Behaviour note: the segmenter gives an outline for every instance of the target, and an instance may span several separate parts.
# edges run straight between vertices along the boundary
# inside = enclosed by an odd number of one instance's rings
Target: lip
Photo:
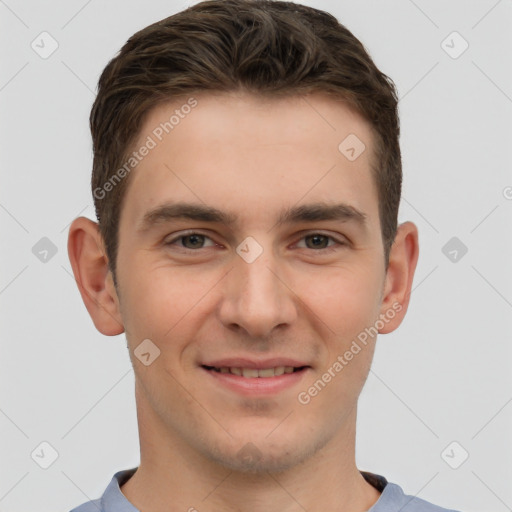
[[[218,368],[227,367],[261,369],[273,368],[281,366],[306,367],[310,366],[307,363],[288,358],[279,358],[273,358],[262,360],[258,360],[246,358],[229,358],[210,361],[201,363],[202,366],[210,366]]]
[[[269,396],[277,394],[298,384],[311,370],[311,366],[299,361],[287,358],[275,358],[257,361],[253,359],[237,358],[227,358],[229,359],[216,360],[200,365],[200,369],[211,377],[208,377],[218,385],[224,388],[235,392],[244,396]],[[266,377],[248,378],[229,373],[220,373],[214,370],[207,369],[206,366],[219,368],[224,367],[247,368],[256,368],[261,369],[278,367],[279,366],[291,366],[302,369],[289,374],[284,374],[272,377]]]

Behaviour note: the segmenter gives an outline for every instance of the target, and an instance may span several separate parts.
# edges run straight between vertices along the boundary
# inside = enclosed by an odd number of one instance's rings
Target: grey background
[[[419,226],[421,251],[409,313],[399,331],[379,338],[373,368],[361,398],[358,423],[357,460],[360,469],[376,472],[401,485],[406,492],[443,505],[467,511],[512,510],[512,445],[512,391],[510,334],[512,299],[512,178],[510,157],[512,106],[512,1],[366,0],[304,2],[332,12],[365,44],[379,67],[395,80],[399,90],[405,179],[400,221],[411,220]],[[2,241],[0,281],[1,350],[0,385],[0,511],[64,511],[101,494],[115,471],[137,465],[139,460],[132,372],[123,336],[107,338],[97,333],[82,303],[71,273],[66,247],[68,225],[78,214],[94,218],[90,189],[91,148],[87,119],[100,72],[132,33],[187,6],[189,2],[168,1],[0,0],[0,141],[0,216]],[[58,42],[58,49],[45,60],[31,48],[45,30]],[[454,262],[441,249],[455,236],[469,251]],[[57,252],[41,262],[32,249],[44,236],[51,240]],[[39,444],[46,440],[60,455],[47,470],[30,457],[33,450],[48,461],[50,450]],[[456,59],[449,56],[464,47],[452,32],[458,31],[470,47]],[[470,456],[457,470],[446,464],[459,464],[465,449]]]

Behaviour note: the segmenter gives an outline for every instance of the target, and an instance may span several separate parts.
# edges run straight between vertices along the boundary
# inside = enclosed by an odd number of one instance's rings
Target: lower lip
[[[229,373],[221,373],[214,370],[208,370],[202,367],[202,370],[208,373],[216,381],[227,388],[239,393],[247,395],[269,395],[277,393],[294,386],[301,381],[310,368],[306,368],[289,374],[283,374],[279,376],[269,377],[262,377],[248,378]]]

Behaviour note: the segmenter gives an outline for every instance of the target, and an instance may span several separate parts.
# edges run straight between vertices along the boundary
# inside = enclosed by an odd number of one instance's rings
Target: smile
[[[312,371],[311,366],[272,366],[262,367],[230,366],[212,366],[203,364],[201,367],[210,380],[209,381],[212,385],[217,386],[235,393],[253,397],[266,397],[278,394],[288,389],[294,388],[298,387],[307,374]]]
[[[203,368],[223,374],[231,374],[247,378],[266,378],[278,376],[285,374],[290,374],[305,368],[305,367],[282,366],[267,368],[252,368],[230,367],[213,367],[204,365]]]

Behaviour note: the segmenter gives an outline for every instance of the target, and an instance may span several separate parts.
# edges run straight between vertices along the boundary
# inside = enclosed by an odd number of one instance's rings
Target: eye
[[[165,242],[165,246],[175,246],[180,249],[192,251],[195,251],[209,247],[213,247],[217,245],[210,237],[198,232],[187,232],[175,237]],[[327,252],[334,250],[339,246],[347,245],[346,243],[329,235],[315,232],[306,235],[301,238],[300,242],[305,241],[305,245],[296,244],[297,247],[319,251],[320,250]],[[206,244],[207,240],[211,243]]]
[[[201,249],[205,247],[205,240],[209,240],[212,242],[209,246],[214,246],[216,245],[210,238],[203,234],[194,232],[189,232],[191,233],[186,233],[165,242],[165,245],[176,245],[184,249],[191,250]],[[180,242],[178,244],[175,242]]]
[[[331,236],[321,233],[313,233],[306,235],[301,239],[306,241],[305,248],[317,250],[317,249],[330,251],[335,249],[337,245],[346,245],[346,243]],[[335,243],[328,245],[329,241],[333,241]]]

